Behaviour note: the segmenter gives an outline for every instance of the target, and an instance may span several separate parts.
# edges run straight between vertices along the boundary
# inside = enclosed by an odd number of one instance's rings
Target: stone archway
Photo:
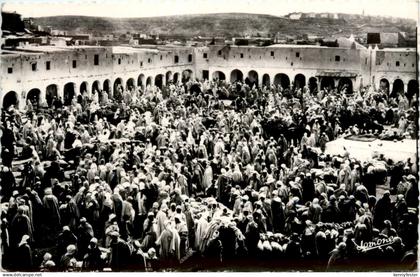
[[[17,92],[13,91],[10,91],[6,93],[3,98],[3,109],[7,110],[9,107],[13,105],[16,109],[17,107],[18,109],[19,99]]]
[[[147,76],[146,82],[146,86],[149,86],[150,85],[151,87],[152,83],[152,78],[150,75],[148,78]]]
[[[254,85],[258,87],[258,73],[256,71],[252,70],[248,72],[248,75],[245,81],[245,83],[251,87],[255,86]]]
[[[81,83],[79,92],[81,95],[86,92],[87,92],[88,85],[89,84],[85,81]]]
[[[379,86],[379,88],[385,92],[387,96],[388,95],[390,91],[389,87],[390,89],[390,84],[388,80],[386,78],[382,78],[380,81]]]
[[[110,86],[111,81],[108,79],[106,79],[103,84],[103,90],[107,92],[109,95],[111,91]]]
[[[98,82],[97,80],[92,83],[91,92],[92,98],[93,96],[93,95],[97,94],[98,96],[98,101],[101,102],[102,96],[102,90],[100,89],[100,85],[99,80]]]
[[[58,96],[58,88],[56,84],[50,84],[52,85],[48,85],[46,89],[46,101],[48,106],[51,107],[53,103],[54,98],[57,98]]]
[[[343,77],[339,79],[338,87],[338,91],[341,92],[344,90],[346,94],[352,94],[353,92],[353,83],[350,78],[344,77]]]
[[[92,89],[91,91],[93,94],[96,90],[96,93],[100,93],[101,89],[100,88],[100,83],[97,79],[96,81],[94,81],[92,85]]]
[[[412,100],[413,97],[418,94],[419,90],[419,85],[418,81],[413,79],[408,82],[407,89],[407,93],[406,95],[409,100]]]
[[[130,91],[134,89],[135,85],[135,80],[133,78],[129,78],[126,83],[126,87],[128,91]]]
[[[163,74],[160,74],[156,75],[156,76],[154,80],[154,85],[160,89],[162,89],[163,85]]]
[[[327,77],[322,77],[321,80],[321,89],[323,90],[327,89],[328,90],[334,89],[335,87],[334,79],[333,77],[325,76]]]
[[[145,76],[144,74],[140,74],[138,77],[137,82],[137,86],[141,88],[143,91],[145,87]]]
[[[165,76],[166,82],[166,84],[170,84],[168,83],[172,82],[172,73],[173,72],[170,71],[166,72]]]
[[[75,83],[71,82],[65,84],[63,92],[63,102],[65,106],[67,106],[71,105],[72,101],[75,96]]]
[[[121,78],[117,78],[114,82],[113,89],[113,97],[114,99],[118,100],[122,99],[122,95],[124,90],[123,86],[123,82]]]
[[[302,74],[297,74],[294,79],[294,88],[297,89],[303,89],[303,88],[306,84],[306,77]]]
[[[308,87],[311,93],[313,93],[317,92],[318,81],[316,77],[310,77],[309,80]]]
[[[187,69],[183,71],[182,74],[182,83],[185,83],[191,80],[192,78],[192,74],[193,74],[192,70],[188,69]]]
[[[180,75],[177,71],[175,74],[174,72],[173,79],[173,83],[176,84],[179,82],[179,75]]]
[[[235,69],[231,72],[230,77],[230,82],[233,83],[237,81],[243,82],[243,74],[240,70],[236,69]]]
[[[399,94],[404,94],[404,84],[402,80],[400,79],[395,79],[393,83],[393,87],[392,92],[390,96],[393,97],[398,97]]]
[[[278,73],[280,74],[276,74],[274,78],[274,85],[279,85],[284,89],[289,88],[290,86],[290,81],[289,76],[283,73]]]
[[[215,80],[219,80],[221,81],[226,80],[226,75],[221,71],[216,71],[212,73],[212,79]]]
[[[262,83],[263,85],[269,87],[270,85],[270,78],[269,74],[264,74],[263,76]]]
[[[27,93],[26,99],[30,101],[33,106],[37,108],[39,105],[41,92],[40,89],[36,88],[32,89]]]

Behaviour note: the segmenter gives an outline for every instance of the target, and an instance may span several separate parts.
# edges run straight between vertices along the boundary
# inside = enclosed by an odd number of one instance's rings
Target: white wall
[[[63,96],[64,85],[69,82],[75,82],[75,92],[79,93],[80,83],[87,82],[88,92],[96,80],[103,86],[105,80],[110,80],[111,91],[116,78],[121,78],[124,86],[129,78],[133,78],[136,85],[140,75],[144,74],[144,81],[150,76],[153,81],[158,74],[164,74],[163,83],[166,84],[166,73],[171,72],[172,79],[175,73],[179,74],[181,81],[181,73],[188,68],[194,74],[193,78],[202,79],[203,70],[208,70],[210,80],[214,71],[222,71],[229,82],[232,70],[238,69],[244,74],[244,80],[252,69],[257,72],[260,86],[262,83],[264,74],[268,74],[272,84],[276,74],[281,73],[287,74],[291,84],[297,74],[304,74],[307,84],[310,77],[318,76],[320,72],[345,72],[358,75],[351,80],[356,90],[361,84],[365,86],[372,83],[378,88],[381,78],[387,78],[391,86],[395,79],[401,79],[406,86],[410,80],[416,79],[416,53],[414,49],[408,49],[404,52],[400,49],[384,49],[385,57],[381,64],[376,64],[378,49],[357,49],[296,46],[265,47],[234,46],[227,48],[220,46],[198,47],[172,47],[162,46],[155,49],[148,49],[125,47],[39,47],[39,52],[19,52],[0,55],[2,64],[0,78],[1,90],[0,105],[2,105],[4,95],[10,91],[16,91],[19,98],[19,107],[24,108],[26,100],[26,95],[31,89],[38,88],[41,92],[41,99],[45,99],[46,87],[51,84],[57,84],[59,96]],[[99,55],[99,65],[94,66],[94,55]],[[32,71],[31,63],[37,63],[37,71]],[[46,70],[46,61],[50,62],[51,70]],[[77,68],[72,67],[72,60],[76,60]],[[179,57],[178,63],[174,63],[175,54]],[[13,74],[8,73],[8,67],[13,68]],[[395,66],[396,60],[400,61],[400,67]],[[335,56],[340,56],[340,61],[335,61]],[[188,55],[192,55],[192,61],[188,61]],[[223,49],[221,56],[217,52]],[[207,58],[202,57],[207,52]],[[321,79],[317,77],[319,84]]]

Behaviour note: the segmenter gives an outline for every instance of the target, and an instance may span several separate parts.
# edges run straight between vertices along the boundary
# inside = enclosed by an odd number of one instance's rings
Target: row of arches
[[[139,87],[144,88],[149,85],[154,85],[162,89],[163,85],[171,82],[175,83],[182,82],[187,82],[193,78],[193,70],[187,69],[181,72],[183,73],[169,71],[164,74],[159,74],[155,76],[147,76],[140,73],[136,80],[130,77],[124,84],[122,78],[117,77],[112,84],[111,79],[107,79],[102,82],[96,79],[90,86],[87,81],[83,81],[78,87],[75,82],[69,82],[64,85],[63,88],[62,100],[64,105],[70,105],[74,97],[78,94],[90,91],[99,93],[99,97],[102,98],[102,91],[107,92],[111,97],[115,94],[122,90],[124,86],[129,90]],[[19,104],[19,94],[15,91],[8,91],[3,98],[3,108],[6,109],[12,105],[18,108]],[[59,95],[59,88],[57,84],[50,84],[45,89],[45,100],[49,107],[52,105],[55,97],[56,99]],[[34,107],[38,106],[41,100],[41,90],[38,88],[33,88],[27,92],[26,99],[32,103]]]
[[[253,70],[249,71],[244,80],[243,72],[235,68],[230,74],[230,82],[232,83],[238,81],[244,82],[248,84],[248,85],[259,84],[259,77],[257,72]],[[280,84],[285,87],[290,87],[290,79],[286,74],[280,73],[275,75],[273,84]],[[226,80],[226,74],[221,71],[215,71],[212,75],[213,79]],[[270,76],[268,74],[264,74],[262,78],[262,85],[269,85],[271,84],[270,80]],[[303,79],[303,83],[305,83],[305,76],[301,74],[297,74],[294,81],[298,80],[297,83],[301,84]]]
[[[239,69],[234,69],[230,74],[230,82],[232,83],[238,81],[244,82],[252,87],[254,84],[259,87],[259,76],[257,72],[253,70],[249,71],[246,77],[244,79],[244,74]],[[283,73],[279,73],[274,76],[274,78],[271,83],[270,74],[263,74],[261,84],[264,86],[269,86],[272,84],[276,85],[280,85],[284,88],[289,88],[291,84],[291,81],[288,75]],[[302,88],[307,85],[307,81],[305,75],[301,74],[296,74],[293,80],[293,88]],[[220,71],[216,71],[212,73],[212,78],[220,80],[226,80],[226,76],[224,72]],[[318,80],[314,76],[308,79],[308,84],[311,90],[316,89]],[[328,78],[322,81],[325,87],[331,86],[334,87],[334,80]],[[349,79],[349,80],[351,84],[351,80]]]
[[[66,83],[63,88],[63,105],[70,105],[72,100],[78,92],[82,93],[90,89],[99,93],[101,98],[101,91],[106,91],[112,98],[112,94],[125,87],[130,90],[137,86],[143,89],[149,85],[154,85],[160,88],[171,82],[178,83],[179,81],[186,82],[192,78],[193,74],[192,70],[186,69],[182,73],[169,71],[164,74],[159,74],[154,77],[150,76],[146,77],[143,73],[138,75],[137,80],[130,78],[124,83],[122,78],[116,78],[113,83],[108,78],[101,83],[99,80],[94,81],[90,87],[87,81],[81,83],[78,88],[74,82]],[[410,80],[407,84],[407,88],[401,79],[394,80],[391,88],[391,84],[386,78],[382,78],[379,83],[380,88],[387,91],[391,97],[396,97],[403,92],[410,99],[419,92],[419,85],[417,80]],[[338,84],[333,77],[319,77],[321,89],[330,89],[336,87],[340,90],[344,87],[349,91],[353,91],[353,81],[349,78],[338,78]],[[245,78],[243,72],[235,68],[230,75],[230,82],[241,81],[246,83],[251,86],[260,84],[258,73],[253,70],[249,71]],[[261,84],[266,86],[275,85],[280,85],[284,88],[289,88],[291,83],[289,76],[283,73],[279,73],[274,76],[272,83],[269,74],[263,74]],[[307,82],[305,75],[301,74],[297,74],[293,80],[293,88],[301,88],[307,85],[311,92],[318,87],[318,79],[311,76]],[[10,105],[19,106],[19,94],[15,91],[10,91],[3,96],[3,108],[7,109]],[[46,87],[45,99],[48,105],[51,106],[55,97],[59,96],[57,84],[51,84]],[[27,92],[26,97],[35,106],[39,105],[41,98],[41,90],[38,88],[34,88]],[[213,79],[226,80],[225,72],[219,71],[212,72]]]
[[[318,85],[318,80],[321,89],[331,89],[336,88],[341,92],[344,88],[348,92],[353,92],[353,81],[347,77],[342,77],[338,78],[327,76],[316,78],[311,76],[307,82],[305,75],[299,73],[293,78],[292,88],[302,88],[307,85],[311,92],[315,90]],[[384,78],[380,80],[380,88],[387,91],[391,97],[396,97],[403,92],[410,99],[419,92],[419,85],[418,81],[413,79],[408,82],[406,87],[401,79],[395,79],[390,89],[390,82]],[[259,86],[259,77],[257,72],[253,70],[249,71],[245,77],[242,71],[238,69],[231,70],[229,81],[232,83],[238,81],[244,82],[252,87],[254,85]],[[270,86],[271,84],[280,85],[284,88],[289,88],[291,84],[291,81],[288,75],[283,73],[279,73],[274,76],[272,83],[269,74],[263,74],[261,84],[264,86]],[[212,79],[227,80],[225,72],[220,71],[216,71],[212,73]]]
[[[413,79],[408,81],[407,86],[407,90],[405,93],[405,87],[404,82],[400,79],[395,79],[392,84],[392,90],[390,87],[390,83],[387,78],[382,78],[379,83],[379,88],[384,91],[385,91],[392,97],[396,97],[401,94],[406,94],[407,98],[412,99],[414,95],[418,93],[419,89],[419,85],[418,81]]]

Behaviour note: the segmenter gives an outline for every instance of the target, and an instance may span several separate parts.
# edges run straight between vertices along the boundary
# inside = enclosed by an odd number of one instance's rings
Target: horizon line
[[[22,16],[22,18],[35,18],[58,17],[67,17],[71,16],[82,17],[105,18],[120,19],[128,19],[151,18],[178,17],[196,16],[215,15],[240,14],[255,15],[259,15],[270,16],[280,18],[285,18],[285,16],[296,13],[307,14],[313,13],[316,14],[323,14],[352,15],[356,15],[366,17],[392,18],[399,19],[403,19],[413,21],[417,20],[408,17],[404,17],[387,15],[378,15],[366,14],[354,13],[332,12],[301,12],[297,11],[291,12],[281,15],[277,15],[266,13],[261,13],[239,12],[219,12],[199,13],[187,14],[189,13],[181,14],[166,15],[146,16],[129,17],[113,16],[99,16],[95,15],[73,14],[60,14],[54,15],[32,16],[25,16],[21,13],[16,11],[6,10],[2,10],[2,12],[9,13],[13,13],[18,14]]]

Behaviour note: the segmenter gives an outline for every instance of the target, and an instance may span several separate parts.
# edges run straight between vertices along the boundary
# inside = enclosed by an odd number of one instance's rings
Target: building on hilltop
[[[302,13],[292,13],[288,15],[288,18],[292,20],[300,20],[302,17]]]

